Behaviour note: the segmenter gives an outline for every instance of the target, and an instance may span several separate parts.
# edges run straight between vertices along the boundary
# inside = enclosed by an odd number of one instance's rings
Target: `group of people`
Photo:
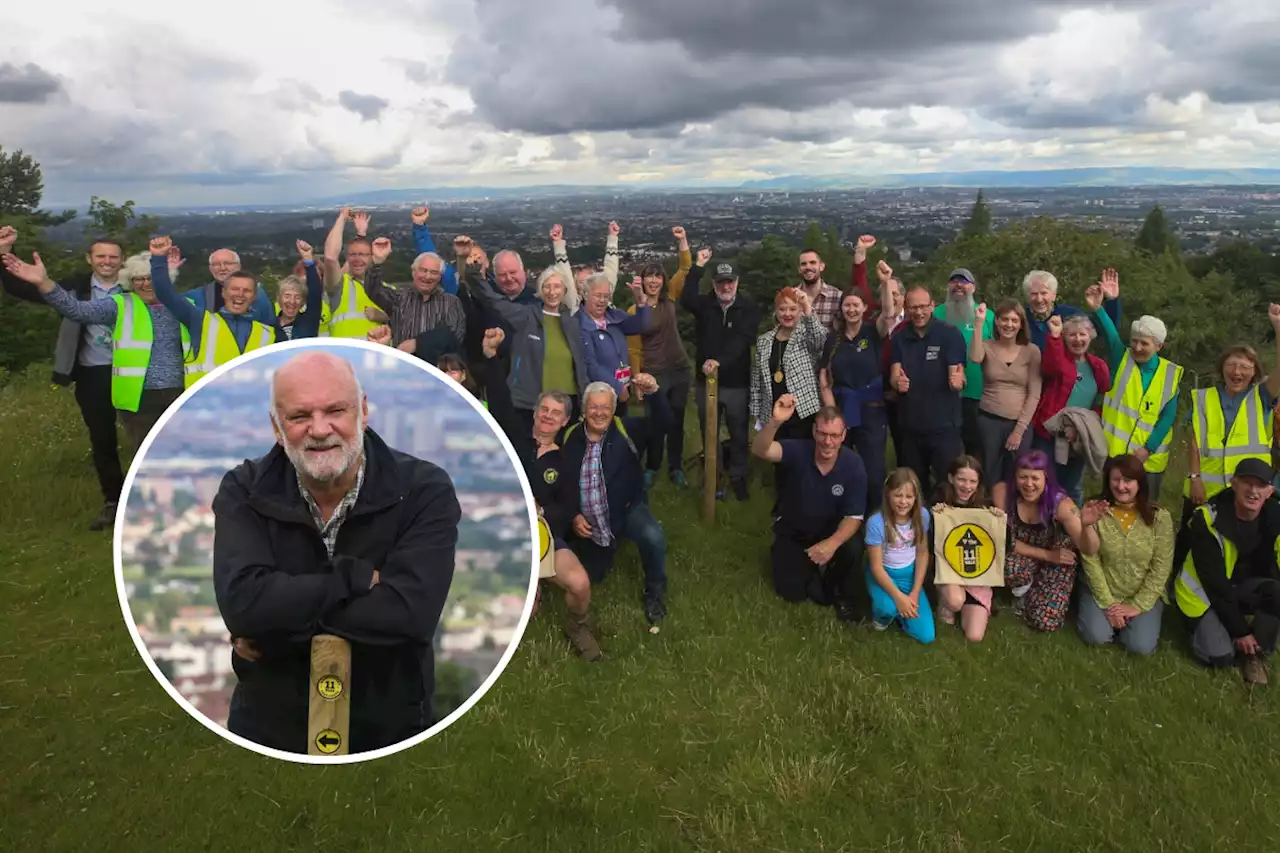
[[[1166,601],[1186,618],[1195,656],[1214,667],[1240,663],[1248,680],[1262,682],[1280,630],[1280,504],[1274,499],[1271,454],[1280,370],[1267,377],[1253,348],[1230,346],[1219,361],[1220,384],[1193,392],[1188,470],[1179,524],[1157,502],[1170,455],[1184,369],[1161,355],[1168,332],[1158,317],[1140,316],[1122,337],[1120,277],[1111,269],[1085,290],[1083,308],[1060,303],[1055,275],[1036,269],[1023,279],[1024,299],[981,304],[972,272],[953,270],[941,305],[923,285],[906,289],[885,261],[876,264],[876,290],[868,285],[869,234],[856,240],[851,281],[844,291],[825,281],[823,257],[808,248],[797,256],[797,282],[776,292],[772,316],[739,288],[738,271],[703,248],[693,256],[683,227],[671,229],[679,257],[675,274],[649,263],[627,279],[634,305],[623,311],[612,303],[619,275],[618,225],[610,222],[602,266],[570,267],[562,226],[550,229],[554,262],[531,281],[519,253],[503,249],[492,257],[466,235],[455,238],[449,264],[437,253],[426,207],[413,210],[412,285],[388,287],[381,272],[393,248],[387,238],[368,239],[369,215],[341,210],[318,260],[301,240],[296,274],[282,281],[274,303],[227,249],[210,256],[211,283],[180,294],[174,286],[183,259],[167,238],[153,239],[148,254],[124,260],[117,244],[95,242],[86,258],[93,273],[59,285],[50,281],[37,255],[28,264],[10,253],[17,233],[0,228],[6,292],[51,306],[65,317],[55,354],[55,381],[75,384],[107,504],[94,525],[109,525],[120,490],[114,431],[117,412],[135,444],[181,391],[219,364],[276,341],[322,334],[380,341],[434,363],[482,400],[518,451],[555,544],[554,583],[565,591],[567,636],[578,654],[593,661],[603,654],[587,623],[592,586],[605,578],[624,539],[636,543],[643,571],[642,606],[653,631],[666,613],[666,537],[647,500],[664,463],[672,486],[685,487],[684,424],[690,390],[705,431],[708,381],[715,379],[728,488],[739,501],[749,499],[750,454],[774,464],[772,584],[783,599],[831,605],[842,622],[861,620],[866,600],[876,629],[899,622],[912,638],[932,641],[936,622],[959,623],[969,641],[980,642],[996,605],[991,587],[938,585],[931,607],[932,517],[943,507],[984,508],[1005,517],[1009,537],[1004,573],[1015,613],[1037,630],[1059,630],[1076,600],[1078,631],[1088,643],[1120,642],[1137,653],[1154,652]],[[693,319],[692,359],[677,325],[683,311]],[[1101,492],[1085,501],[1085,468],[1102,477]],[[1271,324],[1280,329],[1280,306],[1270,307]],[[357,231],[342,252],[347,222]]]

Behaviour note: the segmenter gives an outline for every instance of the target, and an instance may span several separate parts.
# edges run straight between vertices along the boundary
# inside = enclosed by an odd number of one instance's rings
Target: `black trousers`
[[[865,585],[858,583],[857,569],[861,563],[864,549],[862,532],[858,533],[838,549],[826,566],[818,566],[807,555],[806,550],[826,537],[798,531],[784,519],[774,524],[774,538],[770,553],[772,581],[777,594],[786,601],[796,603],[808,600],[824,605],[843,600],[854,604],[860,616],[870,611],[865,602]]]
[[[105,503],[118,503],[123,489],[124,477],[119,454],[119,442],[117,428],[117,412],[112,401],[111,387],[112,369],[110,365],[89,367],[77,366],[74,375],[74,394],[89,435],[93,463]]]
[[[898,461],[899,466],[911,468],[920,480],[923,500],[928,500],[935,485],[945,480],[950,464],[965,451],[961,435],[955,430],[925,433],[904,429],[901,434],[901,456]]]

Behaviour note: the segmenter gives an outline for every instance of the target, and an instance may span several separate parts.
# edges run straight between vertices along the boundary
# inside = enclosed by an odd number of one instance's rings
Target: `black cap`
[[[1275,476],[1274,471],[1266,462],[1255,458],[1250,458],[1242,461],[1238,464],[1233,474],[1234,477],[1247,477],[1256,479],[1270,486]]]
[[[714,281],[718,282],[725,281],[736,281],[738,278],[738,274],[732,265],[728,263],[721,263],[716,266],[714,277]]]

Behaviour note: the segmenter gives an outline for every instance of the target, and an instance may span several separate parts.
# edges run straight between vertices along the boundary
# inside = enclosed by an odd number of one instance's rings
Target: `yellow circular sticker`
[[[544,518],[539,518],[538,523],[539,531],[540,561],[546,558],[550,550],[552,542],[552,538],[549,526]]]
[[[332,754],[338,750],[342,743],[342,739],[337,731],[330,729],[325,729],[317,734],[315,742],[317,747],[322,754]]]
[[[944,555],[949,565],[956,574],[967,579],[977,578],[989,571],[994,563],[996,550],[990,534],[978,524],[960,524],[950,532],[944,544]]]
[[[335,700],[341,696],[343,691],[343,684],[340,678],[330,675],[321,678],[317,683],[317,691],[321,697],[327,700]]]

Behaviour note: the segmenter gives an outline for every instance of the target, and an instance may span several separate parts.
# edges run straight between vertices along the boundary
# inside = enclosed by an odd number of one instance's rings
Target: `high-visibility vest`
[[[1200,460],[1200,471],[1206,497],[1210,498],[1227,488],[1231,476],[1242,461],[1253,458],[1270,464],[1272,439],[1274,434],[1272,418],[1264,406],[1259,388],[1256,384],[1245,396],[1228,435],[1221,400],[1221,391],[1216,388],[1199,389],[1193,393],[1192,421],[1194,437]],[[1184,497],[1190,497],[1190,481],[1186,479],[1183,488]]]
[[[365,339],[369,331],[379,325],[368,320],[365,315],[366,308],[376,308],[375,304],[370,300],[361,282],[352,278],[349,274],[344,274],[341,289],[339,305],[333,314],[329,326],[332,337]]]
[[[153,325],[149,307],[137,294],[132,292],[115,294],[111,297],[117,304],[117,316],[112,337],[112,382],[111,387],[113,407],[120,411],[137,412],[144,387],[145,377],[150,363],[153,343]],[[184,352],[190,347],[189,335],[185,326],[180,326]]]
[[[1189,553],[1174,585],[1175,599],[1180,611],[1189,617],[1196,618],[1204,615],[1210,607],[1210,601],[1199,580],[1194,564],[1193,557]],[[1226,576],[1229,581],[1234,573],[1238,560],[1238,550],[1234,543],[1224,538],[1215,526],[1217,512],[1211,504],[1205,504],[1196,508],[1196,512],[1203,516],[1209,531],[1214,535],[1223,554]],[[1274,547],[1278,559],[1280,559],[1280,537],[1277,537]]]
[[[1140,372],[1129,351],[1125,351],[1117,371],[1118,378],[1104,399],[1102,417],[1103,431],[1106,436],[1108,456],[1113,457],[1125,454],[1145,445],[1151,434],[1163,408],[1172,400],[1182,379],[1183,368],[1157,355],[1157,368],[1147,391],[1143,392]],[[1158,473],[1165,471],[1169,460],[1171,435],[1149,455],[1144,467],[1147,472]]]
[[[321,320],[318,335],[324,337],[330,336],[331,310],[329,305],[327,299],[321,299]],[[281,309],[278,299],[274,304],[274,310],[277,317],[279,317]],[[305,302],[300,308],[298,314],[299,318],[306,310]]]
[[[218,366],[225,364],[245,353],[274,344],[276,333],[275,329],[253,320],[244,351],[241,351],[229,325],[219,314],[205,311],[199,351],[191,354],[189,338],[184,338],[184,349],[186,353],[185,374],[185,387],[190,387]]]

